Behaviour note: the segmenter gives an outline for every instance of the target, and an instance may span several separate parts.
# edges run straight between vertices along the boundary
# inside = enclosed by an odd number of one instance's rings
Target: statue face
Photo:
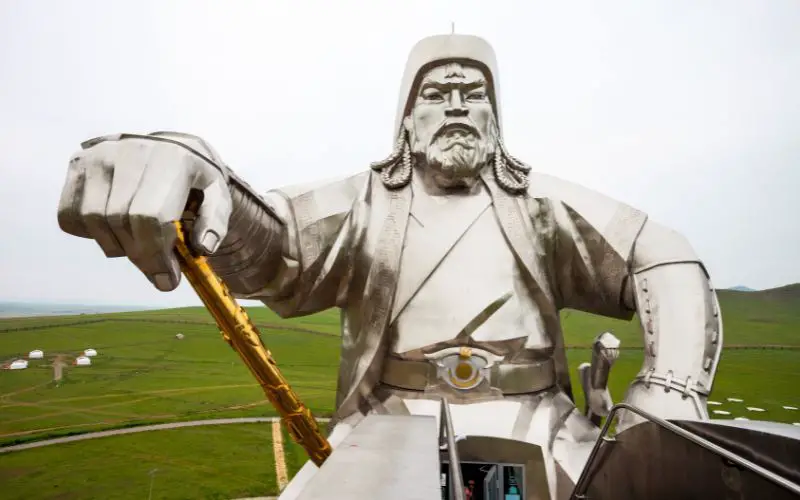
[[[492,132],[495,125],[493,110],[488,94],[486,77],[480,69],[456,63],[448,63],[431,69],[423,78],[418,90],[414,106],[409,116],[405,118],[404,125],[409,133],[411,152],[419,157],[424,157],[427,168],[431,169],[436,182],[444,187],[455,187],[477,177],[495,148]]]

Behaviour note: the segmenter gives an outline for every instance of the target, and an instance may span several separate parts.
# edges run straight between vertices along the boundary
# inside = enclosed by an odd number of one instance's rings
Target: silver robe
[[[297,317],[336,307],[341,309],[342,342],[334,421],[370,410],[372,393],[379,379],[390,342],[388,325],[398,281],[400,264],[413,193],[410,185],[393,191],[386,188],[377,174],[369,170],[344,179],[271,191],[264,198],[286,223],[278,241],[273,239],[273,251],[261,253],[259,267],[271,269],[269,284],[253,290],[252,280],[227,265],[216,264],[217,269],[240,298],[259,299],[283,317]],[[567,395],[572,393],[558,310],[570,308],[622,319],[631,319],[635,310],[623,300],[633,245],[646,220],[646,214],[583,187],[541,174],[531,174],[531,187],[526,195],[509,195],[498,186],[490,172],[481,177],[492,198],[492,207],[506,240],[522,270],[528,290],[538,308],[531,311],[554,347],[558,384]],[[225,248],[215,262],[225,262]]]

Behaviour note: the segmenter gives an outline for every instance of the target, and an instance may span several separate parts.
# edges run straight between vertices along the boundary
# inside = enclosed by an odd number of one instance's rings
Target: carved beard
[[[459,128],[455,128],[437,134],[427,147],[417,144],[415,153],[425,156],[426,167],[432,170],[443,183],[450,185],[457,185],[462,184],[464,180],[476,178],[489,160],[494,150],[491,143],[472,132]]]

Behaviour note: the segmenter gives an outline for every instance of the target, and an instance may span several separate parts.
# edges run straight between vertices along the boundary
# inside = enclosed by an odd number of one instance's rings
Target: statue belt
[[[439,385],[446,385],[458,390],[465,391],[487,386],[506,395],[532,393],[545,390],[555,385],[556,381],[555,365],[552,359],[514,363],[503,362],[501,357],[480,349],[468,347],[454,347],[426,356],[427,360],[409,360],[390,355],[385,361],[381,380],[383,384],[396,388],[413,391],[423,391],[432,389]]]

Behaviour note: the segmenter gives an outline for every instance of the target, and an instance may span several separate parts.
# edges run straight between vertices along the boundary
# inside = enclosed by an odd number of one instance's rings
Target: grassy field
[[[152,472],[153,498],[207,498],[222,499],[257,496],[276,491],[270,425],[242,424],[166,430],[156,432],[112,437],[47,447],[0,456],[0,483],[3,487],[2,499],[111,499],[148,498]]]
[[[220,336],[207,312],[199,307],[157,311],[54,317],[0,319],[0,363],[15,359],[34,349],[45,350],[45,360],[31,360],[28,370],[0,371],[0,445],[137,424],[208,418],[274,415],[251,375]],[[154,481],[154,498],[228,498],[276,492],[269,425],[244,424],[173,430],[99,439],[0,455],[0,480],[6,493],[16,491],[30,499],[35,486],[35,498],[145,498],[150,484],[149,470],[158,469]],[[783,410],[784,405],[800,406],[800,285],[766,292],[720,292],[726,344],[712,399],[724,403],[711,409],[730,411],[731,415],[787,422],[800,422],[800,411]],[[263,337],[288,379],[318,417],[331,414],[339,350],[338,317],[334,311],[285,322],[263,307],[249,307],[250,314],[261,327]],[[611,329],[627,347],[641,346],[639,325],[572,312],[563,315],[572,374],[579,363],[589,360],[588,344],[600,332]],[[623,351],[611,374],[611,392],[618,401],[641,364],[641,354],[635,349]],[[90,346],[98,351],[91,367],[66,367],[62,381],[54,383],[52,363],[58,355],[69,361]],[[306,460],[301,449],[287,446],[287,462],[292,473]],[[748,413],[744,406],[759,406],[767,411],[759,414]],[[744,403],[728,403],[727,397],[743,398]],[[761,349],[766,345],[791,347],[782,349]],[[184,333],[184,340],[176,340],[175,334]]]

